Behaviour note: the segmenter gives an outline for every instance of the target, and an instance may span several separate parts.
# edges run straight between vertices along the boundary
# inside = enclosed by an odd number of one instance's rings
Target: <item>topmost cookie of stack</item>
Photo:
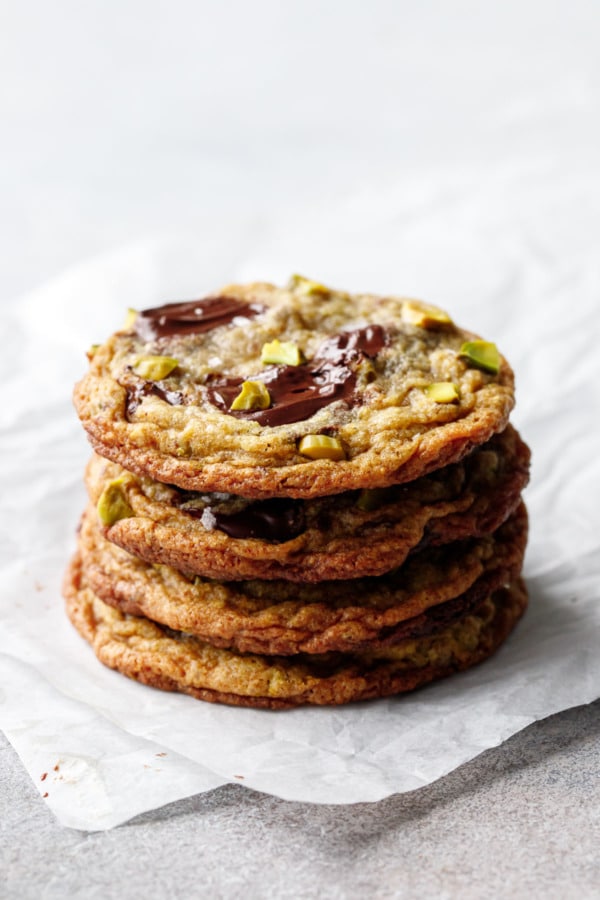
[[[131,314],[126,325],[90,354],[90,369],[75,389],[76,408],[96,452],[137,473],[190,490],[229,492],[251,498],[278,496],[308,498],[405,482],[457,460],[504,428],[515,400],[513,371],[494,345],[456,326],[444,311],[412,299],[340,292],[295,275],[286,289],[263,283],[229,286],[202,300],[172,304]]]

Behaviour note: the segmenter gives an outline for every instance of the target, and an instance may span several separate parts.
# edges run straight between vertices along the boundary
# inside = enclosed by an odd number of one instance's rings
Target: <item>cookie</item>
[[[90,370],[76,387],[74,398],[78,413],[96,452],[135,473],[192,491],[225,492],[249,498],[310,498],[407,482],[458,460],[505,427],[514,402],[513,371],[494,346],[457,327],[444,312],[409,299],[334,291],[300,277],[284,289],[261,283],[230,287],[201,300],[143,311],[91,354]]]
[[[287,581],[220,582],[188,577],[170,567],[149,565],[111,544],[100,535],[92,509],[83,518],[79,540],[80,561],[87,583],[101,599],[125,612],[147,617],[178,631],[188,632],[215,646],[266,654],[320,653],[389,646],[447,616],[450,609],[463,612],[520,573],[527,536],[527,517],[524,505],[494,534],[415,553],[396,571],[386,576],[309,584],[297,584]]]
[[[411,638],[390,648],[351,654],[272,656],[245,654],[212,646],[191,635],[160,626],[146,618],[128,615],[102,602],[89,587],[79,565],[75,563],[65,584],[67,612],[74,626],[90,644],[101,662],[135,680],[165,690],[182,692],[203,700],[250,707],[280,709],[308,704],[335,705],[405,692],[478,664],[491,655],[506,639],[526,607],[527,597],[524,585],[520,580],[498,590],[480,602],[477,607],[436,632],[419,638]]]
[[[422,544],[433,546],[494,531],[516,507],[528,478],[529,450],[511,425],[459,462],[406,484],[306,500],[283,498],[253,501],[231,495],[194,493],[131,474],[118,465],[95,455],[87,469],[86,482],[92,503],[99,504],[105,537],[147,562],[165,564],[195,575],[227,580],[261,578],[310,582],[378,575],[400,565],[411,550]]]

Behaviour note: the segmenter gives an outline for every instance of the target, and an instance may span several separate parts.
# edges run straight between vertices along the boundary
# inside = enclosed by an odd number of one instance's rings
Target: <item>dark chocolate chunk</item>
[[[237,317],[253,318],[266,310],[261,304],[250,304],[235,298],[224,296],[214,296],[194,301],[176,302],[138,312],[135,322],[135,331],[142,340],[149,341],[158,338],[206,332],[218,327],[229,324]]]

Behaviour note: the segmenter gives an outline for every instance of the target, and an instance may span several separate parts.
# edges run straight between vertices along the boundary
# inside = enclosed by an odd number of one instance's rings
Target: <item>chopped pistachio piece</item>
[[[426,386],[424,390],[428,397],[435,402],[440,403],[449,403],[459,399],[459,391],[457,385],[452,382],[436,382]]]
[[[367,512],[373,511],[379,508],[385,503],[390,491],[384,488],[376,488],[374,489],[362,489],[357,499],[356,506],[361,510]]]
[[[97,503],[97,512],[102,523],[107,526],[111,526],[120,519],[131,517],[133,515],[133,511],[129,503],[124,489],[124,485],[128,479],[124,476],[113,480],[107,483]]]
[[[230,409],[235,411],[257,409],[268,409],[271,403],[271,397],[264,383],[257,381],[244,381],[242,385],[240,393],[236,396],[231,405]]]
[[[123,330],[128,331],[132,329],[136,320],[137,316],[137,310],[132,308],[128,308],[126,318],[123,325]]]
[[[358,362],[355,369],[359,383],[368,384],[372,382],[377,376],[377,371],[372,360],[366,357],[361,357]]]
[[[285,364],[295,366],[300,365],[304,360],[302,352],[298,346],[292,342],[281,342],[277,339],[264,344],[261,351],[261,362],[264,364]]]
[[[90,362],[94,356],[99,348],[101,344],[92,344],[86,352],[86,356]]]
[[[473,366],[491,374],[498,374],[500,367],[500,355],[496,345],[494,343],[481,340],[472,340],[464,343],[460,349],[459,356],[464,359]]]
[[[328,295],[331,293],[330,289],[320,283],[297,274],[292,275],[288,286],[290,290],[294,290],[299,293],[308,295],[317,294]]]
[[[158,381],[168,376],[178,365],[178,360],[174,358],[165,356],[150,356],[140,357],[133,368],[137,375],[145,379],[153,381]]]
[[[317,434],[304,436],[298,445],[298,449],[301,454],[313,459],[328,459],[337,461],[345,459],[345,453],[342,445],[339,439],[325,435]]]
[[[403,303],[402,310],[402,317],[405,322],[419,327],[428,328],[451,325],[452,321],[449,315],[443,310],[437,307],[417,301],[408,300]]]

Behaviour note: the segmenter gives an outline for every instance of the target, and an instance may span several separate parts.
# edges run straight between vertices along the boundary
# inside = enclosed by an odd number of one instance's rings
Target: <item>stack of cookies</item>
[[[401,693],[484,661],[507,637],[527,606],[521,575],[528,521],[520,495],[528,480],[529,450],[508,421],[514,402],[514,373],[494,345],[460,329],[438,308],[398,296],[350,295],[295,275],[285,289],[262,283],[230,286],[201,300],[131,312],[124,327],[90,353],[90,369],[75,390],[75,405],[95,452],[85,472],[90,501],[79,531],[78,548],[64,581],[68,615],[103,663],[143,683],[213,701],[264,708],[340,703]]]

